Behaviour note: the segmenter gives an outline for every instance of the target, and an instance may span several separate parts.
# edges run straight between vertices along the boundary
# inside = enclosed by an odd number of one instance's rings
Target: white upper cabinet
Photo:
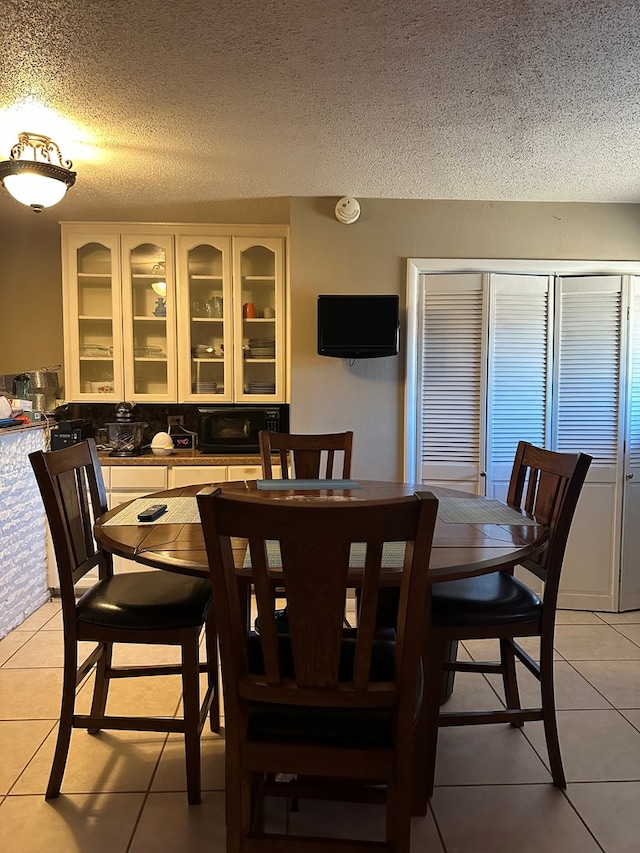
[[[235,238],[233,255],[234,321],[235,344],[234,349],[234,395],[237,402],[267,402],[283,400],[286,396],[285,345],[284,245],[281,238],[264,239],[246,238]]]
[[[182,401],[204,402],[213,398],[218,402],[233,401],[233,310],[231,264],[231,237],[210,238],[200,235],[179,235],[177,239],[177,264],[178,278],[181,283],[178,306],[178,336],[181,344],[178,350],[179,396]]]
[[[62,223],[65,344],[65,397],[70,401],[198,402],[287,402],[288,393],[287,296],[285,265],[285,227],[264,225],[260,230],[245,226],[172,225],[105,223]]]
[[[64,357],[65,391],[69,400],[99,397],[107,401],[116,401],[122,398],[124,382],[124,364],[122,340],[122,317],[119,237],[115,235],[86,232],[82,234],[68,234],[64,242],[63,263]]]
[[[171,235],[155,235],[151,233],[121,236],[124,364],[124,399],[140,402],[170,402],[176,400],[177,378],[175,366],[176,338],[176,294],[174,273],[173,242]]]

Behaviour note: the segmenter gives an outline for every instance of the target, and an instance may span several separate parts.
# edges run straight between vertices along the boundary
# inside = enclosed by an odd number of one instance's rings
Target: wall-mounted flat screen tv
[[[319,355],[351,359],[360,358],[371,358],[395,355],[399,352],[399,295],[339,295],[319,295],[317,307],[317,346]]]

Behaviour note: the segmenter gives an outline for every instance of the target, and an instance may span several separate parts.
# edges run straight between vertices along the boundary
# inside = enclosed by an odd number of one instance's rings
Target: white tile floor
[[[559,721],[568,788],[564,793],[551,786],[541,723],[528,723],[522,731],[503,726],[445,729],[440,732],[436,787],[428,816],[412,822],[412,850],[427,853],[561,853],[638,853],[640,832],[640,611],[626,614],[559,612],[556,644]],[[47,804],[42,797],[50,768],[60,696],[62,640],[59,604],[51,601],[0,642],[0,850],[4,853],[168,853],[216,853],[224,850],[223,738],[206,732],[203,737],[203,804],[189,807],[186,800],[181,737],[154,734],[106,732],[95,738],[80,730],[74,731],[61,797]],[[379,807],[302,803],[299,812],[289,815],[291,830],[324,835],[328,828],[367,830],[374,839],[382,827]],[[114,683],[112,708],[175,714],[180,692],[177,677]],[[450,703],[458,707],[490,707],[497,702],[490,679],[462,673]],[[521,680],[524,696],[533,696],[538,686],[525,671]],[[463,653],[487,657],[487,644],[468,643]],[[283,804],[270,806],[270,821],[284,825]],[[159,660],[166,650],[148,648],[147,659]],[[89,684],[81,689],[80,706],[86,708]]]

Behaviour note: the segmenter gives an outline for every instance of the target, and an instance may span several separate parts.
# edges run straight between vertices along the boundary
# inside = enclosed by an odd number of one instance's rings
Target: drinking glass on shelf
[[[206,311],[207,317],[218,319],[222,318],[223,314],[223,306],[222,297],[215,296],[206,301]]]

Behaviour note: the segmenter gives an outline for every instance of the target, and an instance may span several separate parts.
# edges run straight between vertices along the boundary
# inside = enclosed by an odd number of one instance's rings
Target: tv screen
[[[395,295],[318,295],[317,327],[318,337],[318,354],[327,356],[347,358],[370,358],[394,355],[398,353],[399,343],[399,297]]]

